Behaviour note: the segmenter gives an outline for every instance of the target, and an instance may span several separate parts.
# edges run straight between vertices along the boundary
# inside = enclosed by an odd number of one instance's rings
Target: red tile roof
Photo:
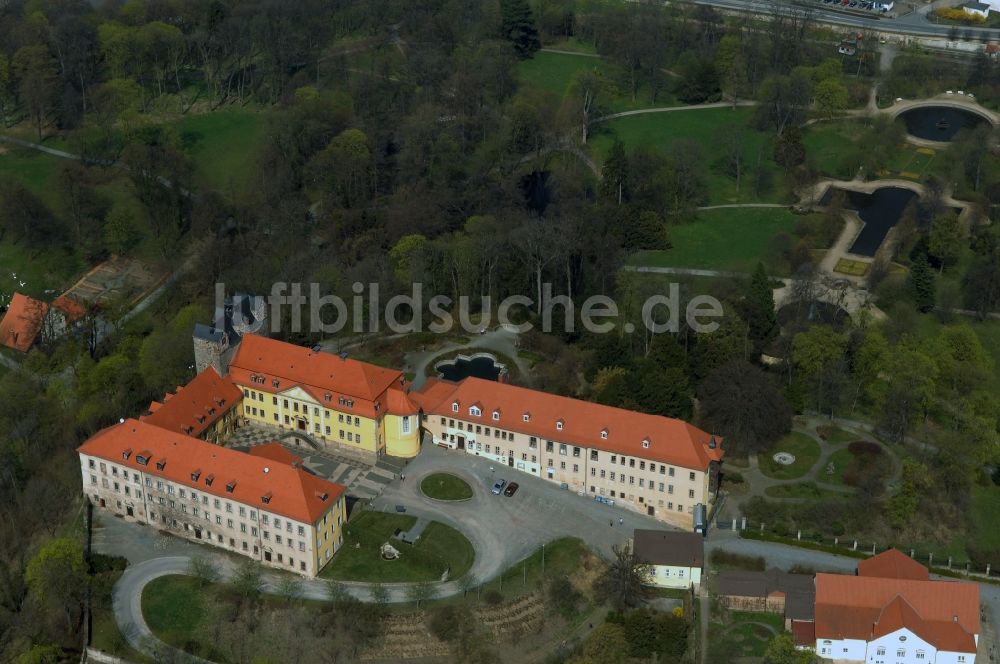
[[[213,368],[208,367],[185,386],[178,388],[176,394],[166,394],[163,403],[152,402],[149,408],[150,414],[139,418],[145,422],[173,431],[199,437],[237,404],[242,397],[242,390],[231,382],[228,378],[222,378]]]
[[[430,413],[476,421],[529,435],[662,462],[693,469],[706,470],[712,460],[722,460],[723,454],[720,437],[715,439],[715,447],[710,447],[713,436],[682,420],[641,413],[482,379],[471,377],[465,379],[435,405],[424,409]],[[478,418],[469,414],[469,405],[482,403],[482,415]],[[457,401],[459,406],[457,413],[452,410],[452,404]],[[493,411],[499,411],[499,419],[493,420]],[[606,439],[600,436],[604,429],[609,433]],[[428,391],[440,390],[435,384]],[[556,427],[559,421],[563,422],[561,430]],[[530,416],[526,423],[522,417],[526,414]]]
[[[860,639],[868,641],[905,627],[938,648],[958,652],[976,652],[975,636],[979,631],[979,586],[971,583],[867,577],[818,573],[816,577],[816,638],[821,639]]]
[[[791,625],[794,641],[796,645],[814,647],[816,643],[815,623],[811,621],[793,620]]]
[[[929,580],[929,574],[928,569],[897,549],[890,549],[884,552],[860,562],[857,567],[858,576],[919,580]]]
[[[235,383],[264,392],[278,394],[298,386],[320,403],[337,404],[340,397],[354,401],[353,411],[370,418],[376,416],[375,402],[380,400],[390,386],[405,388],[402,372],[323,352],[314,352],[308,348],[248,333],[243,339],[230,366],[229,376]],[[380,407],[392,406],[392,403],[384,403]],[[410,412],[396,414],[416,414],[415,410]],[[253,376],[261,379],[254,382]]]
[[[299,467],[302,463],[302,458],[292,452],[276,441],[254,446],[249,449],[248,453],[254,456],[284,463],[293,467]]]
[[[62,312],[66,318],[67,323],[73,323],[83,318],[87,315],[87,307],[64,293],[53,301],[52,306]]]
[[[216,445],[202,440],[169,431],[138,420],[131,419],[99,432],[77,449],[79,453],[101,458],[117,465],[182,484],[201,492],[236,501],[301,522],[313,524],[329,510],[346,490],[345,486],[327,481],[290,465]],[[140,455],[148,455],[147,464],[137,462]],[[265,504],[261,498],[270,495],[270,501]],[[205,480],[210,477],[214,478],[210,486]],[[122,454],[130,450],[127,460]],[[226,487],[235,483],[231,492]]]
[[[43,302],[19,293],[14,293],[7,311],[0,323],[0,344],[18,351],[26,353],[34,343],[42,328],[49,305]]]
[[[409,393],[410,400],[427,413],[449,396],[456,390],[458,383],[442,379],[432,377],[427,379],[418,390],[414,390]]]

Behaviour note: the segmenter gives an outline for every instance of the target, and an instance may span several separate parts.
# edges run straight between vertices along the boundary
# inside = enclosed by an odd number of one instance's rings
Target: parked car
[[[512,497],[517,491],[519,487],[519,484],[515,482],[511,482],[504,491],[504,495],[507,497]]]
[[[506,485],[506,479],[500,479],[492,486],[492,495],[500,495],[501,492]]]

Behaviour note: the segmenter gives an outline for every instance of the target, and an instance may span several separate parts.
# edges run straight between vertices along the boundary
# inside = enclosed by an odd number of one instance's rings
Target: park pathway
[[[756,106],[758,102],[750,100],[739,100],[735,101],[725,101],[697,104],[663,107],[656,107],[624,111],[610,114],[597,118],[590,123],[597,124],[619,118],[646,114],[674,112],[706,110],[728,108],[747,107]]]

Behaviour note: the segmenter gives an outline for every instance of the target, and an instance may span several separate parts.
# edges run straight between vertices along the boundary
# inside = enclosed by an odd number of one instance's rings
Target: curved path
[[[657,113],[689,111],[756,106],[758,102],[751,100],[740,100],[738,101],[724,101],[708,103],[663,107],[657,107],[624,111],[610,114],[594,119],[591,123],[592,125],[619,118],[638,115]]]

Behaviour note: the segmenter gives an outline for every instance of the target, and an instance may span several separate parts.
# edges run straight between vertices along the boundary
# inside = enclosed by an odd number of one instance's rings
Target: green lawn
[[[143,615],[151,630],[163,641],[176,647],[183,648],[193,640],[194,633],[201,627],[209,609],[206,599],[206,593],[195,578],[186,576],[163,576],[152,581],[144,588],[141,599]]]
[[[29,189],[39,195],[51,195],[53,178],[57,167],[60,162],[60,158],[34,150],[3,146],[0,152],[0,175],[12,177],[20,181]]]
[[[697,268],[751,272],[759,261],[764,260],[773,237],[780,232],[792,233],[797,218],[786,208],[731,208],[701,211],[697,221],[674,225],[669,228],[668,236],[672,246],[669,250],[639,252],[630,259],[630,263],[644,266]]]
[[[975,525],[977,543],[980,548],[988,548],[995,551],[1000,550],[1000,486],[993,484],[989,486],[974,486],[972,490],[972,499],[973,521]]]
[[[823,481],[827,483],[840,485],[844,484],[844,479],[845,473],[848,468],[853,457],[849,450],[845,447],[834,452],[829,458],[829,463],[833,463],[834,467],[834,474],[827,474],[825,468],[820,469],[818,477]]]
[[[834,497],[845,495],[838,492],[827,490],[820,487],[814,482],[806,481],[769,487],[765,490],[765,494],[770,497],[777,498],[814,499],[818,499]]]
[[[637,91],[636,98],[632,100],[628,82],[623,70],[615,64],[593,55],[543,52],[538,52],[531,58],[519,63],[519,74],[521,81],[536,86],[561,98],[566,94],[572,82],[574,74],[580,70],[597,69],[611,84],[611,94],[598,102],[613,112],[658,106],[669,106],[680,105],[668,90],[662,90],[654,102],[648,89],[641,88]],[[576,47],[569,50],[582,50]]]
[[[1,241],[0,246],[0,292],[9,293],[16,291],[42,298],[46,289],[61,290],[71,285],[83,268],[75,257],[61,249],[45,251],[35,251],[9,241]],[[20,282],[25,282],[25,286],[20,286]],[[16,280],[11,274],[17,274]],[[46,299],[53,299],[50,294]]]
[[[438,581],[446,570],[450,570],[450,578],[459,578],[471,567],[475,553],[471,544],[462,534],[450,527],[437,522],[429,524],[414,546],[393,538],[396,530],[408,530],[416,522],[416,518],[405,514],[373,512],[364,512],[350,520],[345,530],[345,540],[337,554],[321,573],[323,577],[353,581],[406,582]],[[388,541],[402,554],[398,560],[386,561],[381,558],[380,547]]]
[[[853,441],[859,439],[858,435],[835,426],[830,425],[826,426],[821,425],[817,427],[817,432],[827,444],[837,445]]]
[[[452,501],[470,499],[473,495],[473,491],[470,485],[460,478],[449,473],[435,473],[426,477],[421,483],[421,491],[428,496],[435,499]]]
[[[256,157],[266,134],[266,114],[252,111],[228,109],[201,114],[185,116],[178,124],[177,128],[187,153],[194,161],[199,174],[209,186],[226,194],[238,194],[252,187]]]
[[[819,444],[808,435],[797,432],[793,432],[778,441],[771,449],[758,455],[759,467],[764,474],[775,479],[797,479],[806,474],[818,460],[821,450]],[[773,455],[778,452],[787,452],[795,456],[795,462],[788,466],[782,465],[773,460]]]
[[[848,120],[843,121],[817,122],[803,129],[802,138],[807,156],[822,174],[840,178],[852,178],[859,167],[855,157],[859,151],[855,142],[863,132],[860,123]]]
[[[773,191],[773,184],[779,180],[779,169],[772,159],[773,136],[769,133],[761,132],[750,126],[753,108],[732,108],[694,109],[670,112],[637,115],[620,118],[595,126],[588,150],[602,163],[616,137],[629,149],[640,147],[663,151],[669,154],[672,145],[678,140],[689,139],[700,145],[703,155],[709,205],[742,202],[778,202],[778,194]],[[719,139],[722,129],[735,124],[744,128],[743,150],[744,174],[738,192],[735,179],[723,173],[715,162],[720,152]],[[771,191],[764,190],[759,198],[755,196],[751,180],[752,166],[757,163],[758,153],[772,183]]]
[[[763,656],[770,639],[784,631],[783,616],[776,614],[732,611],[728,613],[725,624],[714,620],[709,623],[709,642],[708,661],[720,662],[735,661],[730,658],[759,658]]]

